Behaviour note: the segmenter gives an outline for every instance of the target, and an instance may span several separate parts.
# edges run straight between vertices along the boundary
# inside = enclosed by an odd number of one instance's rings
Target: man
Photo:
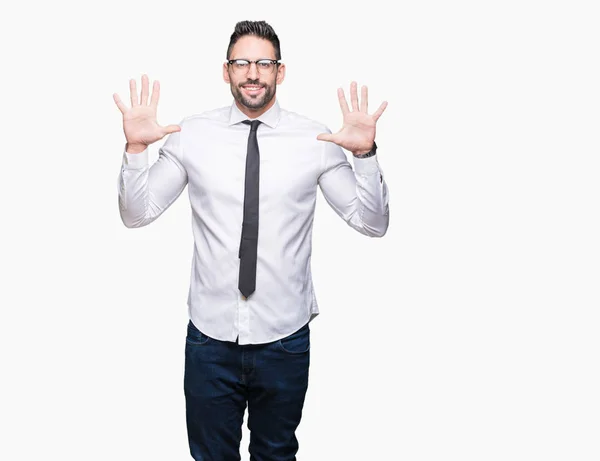
[[[341,88],[338,93],[344,120],[341,130],[333,135],[325,126],[279,107],[275,88],[285,80],[285,64],[281,63],[280,43],[272,27],[264,22],[239,21],[231,37],[223,70],[224,81],[229,84],[234,100],[232,105],[184,118],[179,125],[160,126],[156,120],[160,84],[155,80],[149,103],[149,79],[144,75],[139,99],[135,80],[130,80],[131,108],[127,108],[115,93],[114,100],[122,113],[126,144],[119,182],[119,203],[122,220],[127,227],[144,227],[163,213],[188,185],[193,221],[194,250],[188,301],[189,320],[186,339],[184,387],[188,436],[192,458],[204,461],[238,461],[244,411],[248,405],[249,450],[252,461],[295,461],[298,445],[295,432],[299,424],[308,383],[309,355],[309,323],[319,312],[311,276],[311,234],[318,186],[334,211],[358,232],[373,237],[383,237],[389,224],[388,191],[376,155],[375,134],[376,122],[386,107],[385,102],[370,116],[367,110],[367,87],[362,87],[360,106],[355,82],[351,86],[351,109]],[[149,167],[148,146],[168,135],[156,162]],[[354,171],[342,149],[352,152]]]

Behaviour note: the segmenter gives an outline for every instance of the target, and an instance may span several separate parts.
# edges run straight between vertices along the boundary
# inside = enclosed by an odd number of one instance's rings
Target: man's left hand
[[[361,100],[359,105],[356,82],[352,82],[350,91],[352,110],[349,107],[342,87],[338,89],[338,95],[340,107],[343,115],[343,126],[338,132],[333,134],[325,133],[320,134],[316,137],[319,140],[332,142],[353,153],[353,155],[360,155],[368,152],[372,149],[375,138],[376,130],[376,122],[382,114],[387,106],[387,102],[385,100],[376,111],[371,115],[368,114],[368,90],[366,86],[362,86],[361,91]]]

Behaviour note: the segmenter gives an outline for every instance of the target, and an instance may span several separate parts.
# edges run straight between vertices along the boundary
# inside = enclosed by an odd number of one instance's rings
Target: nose
[[[253,80],[257,79],[259,74],[258,71],[257,64],[255,63],[250,63],[249,70],[248,68],[248,73],[247,77]]]

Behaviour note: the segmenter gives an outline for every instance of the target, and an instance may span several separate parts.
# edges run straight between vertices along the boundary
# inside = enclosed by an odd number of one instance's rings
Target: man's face
[[[225,82],[229,83],[234,98],[242,110],[246,108],[251,114],[262,113],[273,105],[276,91],[276,85],[282,83],[285,73],[285,68],[283,64],[273,66],[272,72],[261,70],[257,64],[251,64],[245,69],[236,69],[237,66],[225,63],[223,69]],[[265,59],[276,60],[274,47],[269,41],[255,36],[248,35],[241,38],[237,41],[232,50],[229,59],[244,59],[250,61]]]

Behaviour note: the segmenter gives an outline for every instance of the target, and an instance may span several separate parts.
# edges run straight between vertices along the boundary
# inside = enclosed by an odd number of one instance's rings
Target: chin
[[[257,102],[253,101],[241,100],[243,101],[239,101],[246,107],[255,110],[264,108],[268,103],[268,101],[260,101],[262,102],[255,101]]]
[[[268,105],[274,97],[268,99],[264,98],[258,99],[248,99],[244,97],[237,99],[240,103],[249,109],[254,110],[258,110],[262,109]]]

